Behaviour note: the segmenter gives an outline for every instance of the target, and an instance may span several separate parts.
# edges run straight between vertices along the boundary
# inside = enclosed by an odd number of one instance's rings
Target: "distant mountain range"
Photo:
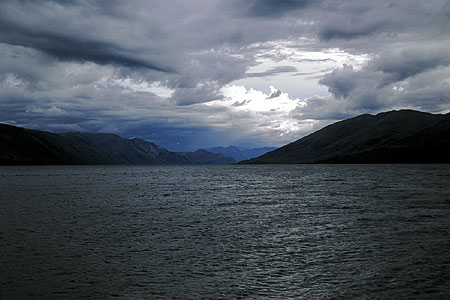
[[[316,132],[276,150],[254,159],[239,162],[245,164],[261,164],[274,163],[278,164],[305,163],[450,163],[450,112],[444,115],[427,113],[410,110],[402,110],[382,113],[375,115],[366,114],[332,124]]]
[[[231,157],[229,157],[219,153],[212,153],[202,149],[200,149],[194,152],[182,152],[176,153],[185,157],[192,162],[196,164],[232,164],[236,163],[236,160]]]
[[[153,143],[138,138],[126,139],[114,134],[96,133],[81,133],[75,132],[59,134],[44,131],[32,130],[8,125],[0,124],[0,165],[41,165],[64,164],[103,164],[108,165],[113,164],[117,165],[122,164],[164,164],[231,164],[237,161],[221,154],[215,154],[202,150],[191,153],[190,152],[180,153],[171,152]]]
[[[278,148],[273,147],[269,147],[257,148],[248,149],[240,147],[232,146],[228,146],[230,147],[220,147],[206,148],[205,150],[212,153],[220,153],[226,156],[234,158],[237,161],[241,161],[246,160],[260,156],[266,153],[274,150]]]

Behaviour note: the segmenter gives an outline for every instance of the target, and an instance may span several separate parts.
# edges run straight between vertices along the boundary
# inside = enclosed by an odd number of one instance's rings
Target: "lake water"
[[[450,165],[253,165],[249,166],[86,166],[0,167],[0,295],[1,300],[18,299],[450,299]]]

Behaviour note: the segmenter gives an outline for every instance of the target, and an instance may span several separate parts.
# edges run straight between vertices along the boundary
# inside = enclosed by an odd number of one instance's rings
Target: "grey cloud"
[[[330,73],[326,74],[323,78],[319,80],[319,83],[327,86],[329,90],[335,97],[340,98],[347,98],[351,92],[355,87],[356,83],[355,78],[355,72],[352,65],[345,65],[342,69],[335,70]]]
[[[450,52],[442,44],[431,47],[417,47],[413,49],[407,48],[405,50],[385,51],[371,61],[364,67],[356,71],[352,66],[346,65],[341,69],[335,70],[325,75],[319,82],[328,87],[330,93],[338,99],[344,99],[346,107],[365,112],[375,111],[397,107],[409,107],[437,111],[445,109],[450,105],[448,94],[450,87],[446,80],[450,71]]]
[[[268,99],[271,99],[279,97],[282,93],[281,90],[277,90],[273,91],[269,96]]]
[[[361,37],[369,36],[378,31],[382,28],[382,24],[365,24],[362,26],[355,26],[355,24],[349,24],[345,27],[341,26],[335,26],[335,24],[330,24],[321,30],[319,35],[322,40],[341,39],[351,39]]]
[[[370,88],[377,89],[393,83],[403,81],[406,79],[431,70],[450,65],[450,51],[443,48],[439,49],[430,49],[427,47],[408,49],[404,51],[386,52],[369,62],[367,66],[360,70],[354,70],[352,65],[346,65],[341,69],[335,70],[325,75],[318,83],[328,86],[330,93],[339,98],[347,98],[355,88],[364,86],[366,89]]]
[[[389,15],[390,9],[386,9],[384,12],[385,15],[380,15],[381,11],[380,11],[380,2],[367,3],[356,1],[344,1],[340,2],[329,2],[324,12],[323,21],[319,26],[318,31],[319,38],[323,40],[342,39],[353,39],[361,37],[370,36],[381,31],[391,23],[390,14]]]
[[[248,103],[249,102],[251,101],[248,100],[244,100],[240,101],[235,101],[232,105],[233,107],[237,107],[242,106]]]
[[[144,59],[139,59],[136,54],[111,43],[99,41],[86,40],[76,36],[47,32],[25,27],[15,24],[0,20],[0,40],[5,43],[33,48],[63,60],[92,61],[101,64],[116,64],[128,67],[139,68],[144,68],[162,72],[172,72],[174,71],[166,67],[158,66],[157,64]]]
[[[440,67],[417,75],[409,78],[398,85],[396,93],[391,94],[391,98],[401,106],[408,106],[432,112],[445,112],[450,110],[450,84],[447,79],[450,78],[450,67]],[[401,91],[397,90],[402,89]]]
[[[278,17],[283,15],[289,12],[311,6],[315,4],[320,1],[308,0],[252,0],[248,10],[249,14],[253,16],[260,17]]]
[[[170,78],[167,83],[170,88],[196,88],[199,83],[204,83],[210,87],[212,82],[216,83],[216,87],[226,84],[236,79],[243,77],[247,67],[252,63],[248,59],[235,57],[227,53],[221,53],[214,52],[210,53],[205,53],[201,55],[188,55],[186,61],[180,64],[180,69],[182,69],[182,73]]]
[[[287,73],[298,72],[297,68],[296,68],[292,66],[278,66],[280,67],[275,67],[271,69],[264,72],[256,73],[246,73],[246,76],[249,77],[265,77],[278,75],[282,73]]]
[[[302,59],[295,60],[298,62],[314,62],[312,63],[317,62],[336,62],[335,60],[330,58],[320,59],[315,59],[306,58]]]
[[[218,86],[213,83],[199,87],[193,88],[180,88],[176,89],[170,99],[178,105],[190,105],[194,104],[201,103],[222,99],[223,97],[218,91]]]
[[[376,71],[380,71],[387,75],[382,85],[389,84],[393,82],[405,80],[405,79],[430,70],[440,67],[444,67],[450,64],[450,52],[447,48],[443,49],[425,47],[416,47],[413,49],[407,49],[398,53],[385,53],[379,58],[372,61],[368,68]]]
[[[450,28],[450,21],[448,14],[450,10],[448,1],[442,0],[433,0],[425,2],[416,0],[402,0],[394,2],[383,0],[372,2],[366,2],[354,0],[349,0],[345,1],[329,1],[323,7],[322,16],[319,16],[320,22],[317,28],[317,33],[319,38],[325,41],[336,40],[351,40],[370,37],[377,36],[384,40],[401,39],[405,37],[411,37],[411,33],[416,33],[419,40],[425,37],[447,32]],[[366,41],[370,45],[372,41]]]
[[[306,99],[306,106],[299,106],[293,111],[290,114],[291,117],[296,118],[300,120],[307,119],[311,119],[332,122],[330,121],[340,120],[351,117],[353,115],[343,109],[342,102],[332,98],[333,97],[325,97],[315,96],[310,98]]]

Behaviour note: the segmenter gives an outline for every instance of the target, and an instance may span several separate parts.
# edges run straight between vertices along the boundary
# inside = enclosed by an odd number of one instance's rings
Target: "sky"
[[[0,4],[0,122],[23,127],[58,132],[78,131],[115,133],[127,138],[138,137],[151,141],[172,151],[189,151],[206,147],[235,145],[245,147],[282,146],[337,121],[362,114],[401,109],[413,109],[435,113],[450,112],[450,0],[374,0],[137,0],[133,1],[99,0],[58,1],[2,0]]]

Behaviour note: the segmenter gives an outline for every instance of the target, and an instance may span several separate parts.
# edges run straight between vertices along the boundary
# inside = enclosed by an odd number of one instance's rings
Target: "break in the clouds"
[[[53,131],[70,131],[113,132],[127,137],[140,136],[174,150],[190,150],[202,147],[235,144],[243,146],[279,146],[299,138],[331,122],[362,113],[374,113],[390,109],[409,108],[435,112],[449,112],[450,105],[450,2],[441,0],[422,1],[414,0],[386,1],[276,0],[227,1],[223,0],[83,1],[51,1],[5,0],[0,2],[0,122]]]

